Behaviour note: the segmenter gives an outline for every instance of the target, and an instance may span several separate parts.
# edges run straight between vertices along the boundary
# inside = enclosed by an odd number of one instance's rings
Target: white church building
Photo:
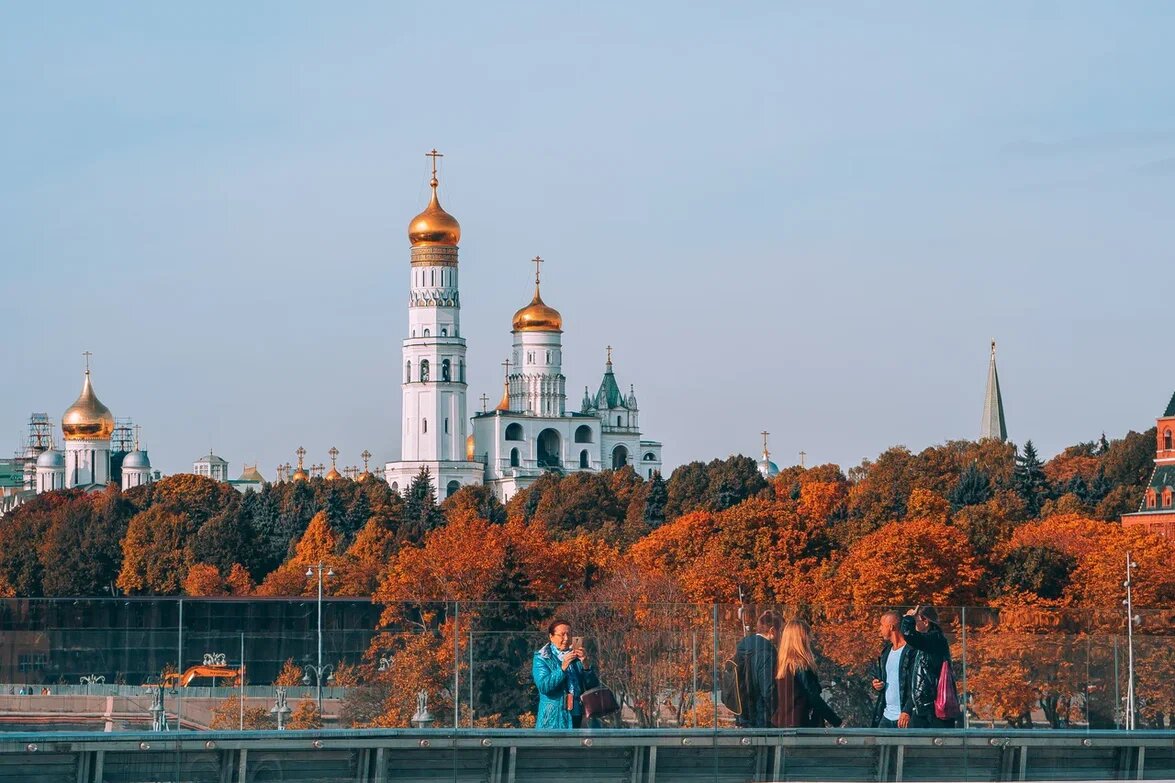
[[[401,459],[385,465],[385,477],[392,488],[403,493],[422,468],[427,468],[442,499],[466,485],[486,483],[503,502],[546,472],[598,471],[630,465],[645,479],[662,469],[662,443],[641,439],[636,398],[631,386],[624,396],[614,376],[610,346],[604,376],[595,396],[586,391],[579,411],[567,410],[566,379],[562,372],[562,315],[542,301],[537,257],[533,300],[515,313],[512,326],[513,350],[506,371],[502,400],[494,410],[474,414],[470,433],[467,409],[466,344],[461,332],[458,280],[458,248],[461,232],[458,221],[440,207],[433,151],[432,195],[428,207],[409,224],[411,257],[408,336],[403,340],[402,422]]]

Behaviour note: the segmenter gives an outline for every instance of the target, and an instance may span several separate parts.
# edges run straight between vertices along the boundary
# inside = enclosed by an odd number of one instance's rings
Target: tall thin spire
[[[981,428],[980,439],[995,438],[1002,442],[1007,440],[1007,433],[1003,406],[996,363],[996,343],[992,339],[990,362]]]

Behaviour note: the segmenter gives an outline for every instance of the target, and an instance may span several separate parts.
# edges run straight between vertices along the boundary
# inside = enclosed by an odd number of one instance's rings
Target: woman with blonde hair
[[[810,628],[803,620],[793,620],[786,623],[780,636],[777,661],[776,682],[778,697],[773,723],[778,728],[811,727],[822,727],[826,722],[833,726],[840,726],[842,721],[821,696],[821,686],[816,675]]]

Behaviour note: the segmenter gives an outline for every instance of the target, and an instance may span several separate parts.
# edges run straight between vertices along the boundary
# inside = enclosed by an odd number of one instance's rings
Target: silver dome
[[[48,449],[39,455],[36,463],[38,468],[65,468],[65,459],[63,453],[55,449]]]
[[[147,452],[142,450],[137,450],[128,453],[124,458],[122,464],[122,469],[150,469],[151,467]]]

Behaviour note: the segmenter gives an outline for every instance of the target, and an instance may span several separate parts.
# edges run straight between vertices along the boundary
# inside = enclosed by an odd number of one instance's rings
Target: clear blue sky
[[[599,383],[606,345],[613,344],[619,382],[636,384],[646,435],[664,441],[667,465],[759,450],[759,430],[770,429],[777,462],[856,462],[899,442],[913,449],[978,433],[990,337],[997,338],[1010,437],[1050,454],[1075,441],[1149,427],[1173,390],[1169,295],[1175,179],[1175,3],[620,3],[550,4],[267,3],[5,4],[0,10],[0,251],[5,339],[0,351],[0,449],[14,451],[30,410],[59,417],[80,390],[83,349],[94,351],[94,387],[114,413],[138,421],[157,468],[178,472],[211,447],[233,465],[256,461],[267,478],[303,444],[317,462],[336,444],[346,466],[366,447],[382,462],[399,454],[400,362],[408,279],[407,223],[427,202],[427,149],[443,151],[442,202],[461,221],[462,317],[470,351],[470,399],[498,393],[512,312],[529,300],[532,256],[545,257],[545,299],[564,313],[569,402]]]

